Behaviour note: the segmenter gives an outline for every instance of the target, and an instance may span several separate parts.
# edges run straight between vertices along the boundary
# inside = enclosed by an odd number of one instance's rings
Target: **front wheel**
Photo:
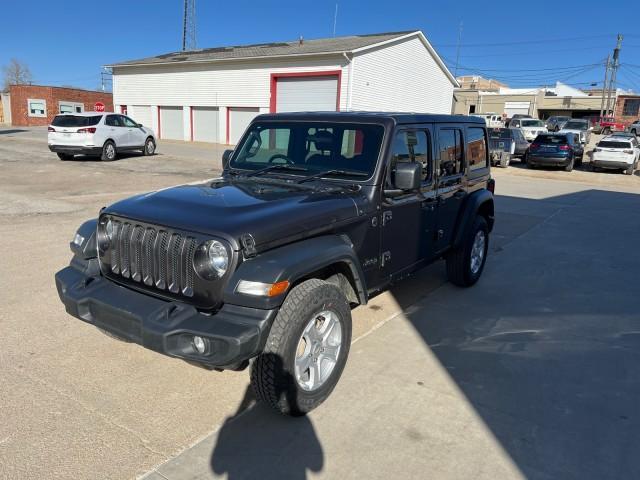
[[[489,230],[487,222],[485,218],[481,216],[477,216],[473,222],[472,227],[462,245],[448,254],[446,258],[446,264],[447,274],[449,281],[458,286],[467,287],[474,285],[480,277],[485,265],[489,242]]]
[[[154,154],[156,149],[156,145],[154,140],[152,139],[154,138],[148,137],[146,141],[144,146],[143,153],[146,156],[150,156]]]
[[[278,313],[270,332],[263,352],[251,364],[251,382],[257,398],[282,414],[294,416],[304,415],[320,405],[331,393],[338,381],[345,366],[350,347],[352,324],[349,303],[341,291],[335,285],[316,279],[310,279],[294,287],[288,295]]]

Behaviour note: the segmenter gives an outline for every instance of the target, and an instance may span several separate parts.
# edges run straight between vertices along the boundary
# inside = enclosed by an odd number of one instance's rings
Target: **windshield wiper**
[[[249,177],[259,175],[270,171],[277,170],[299,171],[306,172],[309,170],[304,167],[296,166],[285,164],[278,164],[276,165],[271,165],[267,167],[255,170],[244,174],[245,177]]]
[[[339,175],[351,176],[368,178],[369,174],[359,171],[348,170],[336,169],[331,169],[333,170],[322,171],[308,176],[298,181],[297,183],[303,183],[309,181],[313,179],[320,178],[328,176]]]

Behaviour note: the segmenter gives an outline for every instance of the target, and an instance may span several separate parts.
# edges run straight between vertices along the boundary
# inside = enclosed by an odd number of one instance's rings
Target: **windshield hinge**
[[[244,249],[244,254],[246,258],[254,257],[257,253],[255,245],[255,241],[251,234],[246,233],[241,235],[241,243]]]

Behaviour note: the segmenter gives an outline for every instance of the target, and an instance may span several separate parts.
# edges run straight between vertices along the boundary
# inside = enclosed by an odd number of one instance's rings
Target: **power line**
[[[502,48],[514,45],[539,44],[544,43],[553,43],[561,41],[568,41],[587,40],[601,38],[610,38],[615,36],[615,34],[604,34],[602,35],[595,35],[578,37],[547,39],[542,39],[512,42],[509,42],[506,46],[504,42],[496,43],[460,44],[460,47],[469,48],[502,47]],[[451,48],[456,47],[459,45],[458,44],[434,44],[434,48]]]

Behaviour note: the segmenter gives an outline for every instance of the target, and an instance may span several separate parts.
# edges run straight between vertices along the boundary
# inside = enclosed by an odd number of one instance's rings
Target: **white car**
[[[504,121],[501,115],[493,114],[472,114],[471,116],[479,117],[484,119],[488,128],[497,128],[504,127]]]
[[[640,155],[640,146],[637,140],[613,136],[608,136],[600,140],[594,149],[592,154],[591,163],[592,168],[615,169],[621,169],[628,175],[632,175],[638,166]]]
[[[509,124],[509,128],[520,128],[525,138],[528,142],[532,142],[539,134],[547,133],[549,131],[543,121],[535,119],[527,118],[518,118],[516,119],[512,119]]]
[[[590,125],[588,120],[578,119],[572,119],[567,122],[559,132],[560,133],[573,133],[579,135],[580,141],[583,145],[588,144],[590,139]]]
[[[127,116],[111,112],[86,112],[82,113],[59,114],[55,117],[48,129],[48,144],[50,151],[55,152],[61,160],[71,160],[75,154],[98,155],[105,161],[115,160],[119,152],[140,150],[145,155],[154,155],[156,148],[156,138],[153,130],[136,122]]]
[[[640,136],[640,119],[639,119],[630,124],[627,130],[631,133],[637,136]]]

